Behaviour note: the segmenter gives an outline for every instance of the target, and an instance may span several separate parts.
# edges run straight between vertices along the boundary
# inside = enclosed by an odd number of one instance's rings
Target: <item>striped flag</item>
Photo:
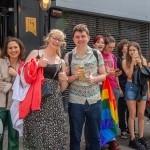
[[[102,116],[101,120],[102,119],[100,135],[101,137],[101,146],[102,146],[113,139],[117,135],[118,131],[118,116],[116,100],[111,87],[108,79],[106,77],[106,79],[103,84],[102,91]]]

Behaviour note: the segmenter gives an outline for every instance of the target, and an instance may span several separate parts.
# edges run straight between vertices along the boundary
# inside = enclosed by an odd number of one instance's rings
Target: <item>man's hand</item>
[[[65,69],[60,72],[59,71],[58,78],[60,82],[67,81],[68,83],[68,78],[66,73],[68,68],[65,68]]]
[[[89,70],[89,76],[87,77],[86,78],[87,83],[89,84],[93,84],[94,82],[94,78],[91,72],[91,70]]]

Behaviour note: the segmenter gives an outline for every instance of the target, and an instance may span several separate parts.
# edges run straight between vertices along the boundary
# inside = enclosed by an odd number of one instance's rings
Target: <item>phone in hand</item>
[[[116,73],[120,71],[120,69],[116,69],[115,71]]]

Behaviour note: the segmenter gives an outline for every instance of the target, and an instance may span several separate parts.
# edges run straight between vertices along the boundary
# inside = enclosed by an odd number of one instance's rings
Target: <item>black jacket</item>
[[[146,66],[142,66],[141,70],[140,68],[137,64],[134,68],[134,71],[132,77],[132,82],[139,87],[139,89],[138,94],[136,98],[137,100],[141,100],[141,99],[145,94],[146,96],[147,89],[148,91],[148,86],[147,82],[150,78],[150,68]]]

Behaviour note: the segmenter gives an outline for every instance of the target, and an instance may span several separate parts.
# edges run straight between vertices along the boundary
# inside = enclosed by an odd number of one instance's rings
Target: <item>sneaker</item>
[[[145,150],[145,146],[141,144],[142,143],[138,140],[136,140],[135,138],[131,141],[130,139],[129,146],[130,147],[137,150]]]
[[[128,132],[121,132],[121,138],[126,139],[128,138],[127,133]]]
[[[117,141],[115,140],[111,141],[109,143],[109,150],[121,150]]]
[[[146,149],[150,149],[150,144],[148,143],[146,138],[142,137],[143,138],[139,138],[139,141],[142,142],[140,143],[144,145]]]

